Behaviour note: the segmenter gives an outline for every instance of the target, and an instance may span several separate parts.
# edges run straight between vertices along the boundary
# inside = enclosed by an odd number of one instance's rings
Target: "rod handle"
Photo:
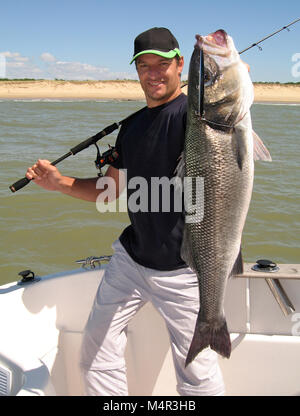
[[[29,178],[23,177],[25,178],[20,179],[10,186],[9,187],[12,192],[15,192],[24,187],[32,180],[27,179]]]

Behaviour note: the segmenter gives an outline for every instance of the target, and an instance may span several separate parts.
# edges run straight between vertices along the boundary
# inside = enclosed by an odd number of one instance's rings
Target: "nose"
[[[152,66],[148,68],[147,74],[150,79],[154,79],[153,80],[161,77],[160,72],[161,72],[159,68],[156,66]]]

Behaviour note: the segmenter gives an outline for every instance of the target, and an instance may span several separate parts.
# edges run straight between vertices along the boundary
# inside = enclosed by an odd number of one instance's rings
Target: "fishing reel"
[[[117,153],[116,148],[109,145],[109,149],[105,152],[102,155],[96,142],[95,144],[97,151],[97,156],[95,161],[95,165],[98,170],[99,170],[98,177],[103,177],[102,169],[106,164],[110,164],[117,160],[119,156],[118,151]]]

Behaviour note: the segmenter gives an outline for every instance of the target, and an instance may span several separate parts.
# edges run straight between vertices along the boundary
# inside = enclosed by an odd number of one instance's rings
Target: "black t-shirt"
[[[180,251],[184,222],[183,212],[178,210],[178,205],[174,210],[174,199],[172,184],[170,188],[170,210],[163,205],[162,197],[166,197],[167,192],[161,190],[166,188],[160,187],[159,202],[157,202],[157,195],[151,186],[151,181],[163,178],[170,179],[174,176],[179,157],[183,149],[186,123],[187,97],[183,93],[172,101],[157,107],[144,109],[123,123],[116,142],[116,147],[120,157],[112,164],[115,168],[127,170],[127,197],[128,213],[131,223],[123,232],[120,237],[120,241],[128,253],[137,263],[150,268],[161,270],[169,270],[176,269],[186,266],[180,255]],[[148,189],[148,194],[141,193],[141,187]]]

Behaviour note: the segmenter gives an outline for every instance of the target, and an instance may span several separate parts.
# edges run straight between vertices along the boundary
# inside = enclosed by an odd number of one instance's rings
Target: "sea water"
[[[0,252],[0,284],[18,280],[20,270],[30,269],[40,275],[79,268],[75,261],[94,255],[107,255],[112,253],[111,245],[129,223],[127,212],[98,213],[95,203],[82,201],[54,192],[48,192],[31,183],[14,194],[8,189],[10,185],[24,176],[27,168],[39,158],[52,161],[66,153],[74,146],[114,122],[118,122],[145,105],[143,101],[59,100],[0,100],[0,139],[1,159],[0,182],[0,207],[1,229]],[[300,216],[299,212],[300,192],[300,105],[267,103],[253,105],[251,110],[254,129],[270,151],[273,162],[255,162],[255,177],[253,195],[242,240],[243,256],[246,262],[253,262],[262,257],[281,263],[300,263]],[[96,147],[91,147],[61,162],[58,167],[63,174],[78,177],[95,177],[98,172],[95,167]],[[108,149],[108,144],[114,145],[117,131],[98,142],[102,152]]]

